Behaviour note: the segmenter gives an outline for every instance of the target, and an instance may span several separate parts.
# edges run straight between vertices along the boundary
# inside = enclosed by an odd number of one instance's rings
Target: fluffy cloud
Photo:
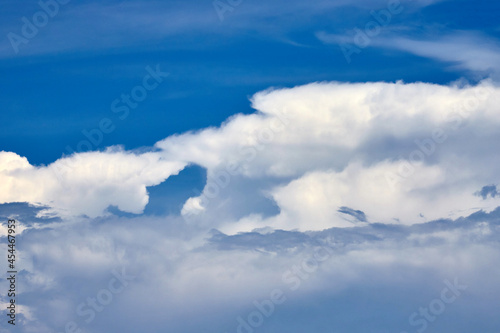
[[[112,149],[106,151],[78,154],[58,160],[48,166],[34,167],[23,157],[5,152],[0,155],[0,176],[5,187],[0,196],[0,202],[24,201],[49,205],[59,214],[97,216],[105,214],[107,206],[113,205],[126,212],[140,213],[148,202],[146,187],[160,183],[189,164],[197,164],[207,169],[207,183],[200,196],[189,198],[181,212],[195,222],[209,228],[215,227],[230,233],[268,227],[285,229],[318,230],[334,226],[344,227],[362,223],[341,207],[365,213],[367,222],[400,223],[420,223],[443,217],[460,217],[481,209],[490,211],[498,205],[500,197],[482,197],[475,194],[486,185],[497,184],[500,165],[493,143],[499,139],[500,114],[496,111],[500,101],[499,89],[491,82],[485,81],[476,86],[442,85],[419,83],[316,83],[288,89],[267,90],[253,95],[252,102],[257,112],[250,115],[234,115],[219,127],[169,137],[155,144],[155,151],[141,154]]]
[[[313,172],[272,191],[272,196],[281,210],[278,215],[263,219],[258,215],[244,218],[237,224],[229,223],[220,229],[229,233],[245,231],[271,226],[276,229],[321,230],[333,227],[350,227],[364,225],[369,222],[413,224],[441,218],[456,218],[480,209],[490,211],[500,205],[500,200],[485,200],[473,193],[483,183],[455,178],[446,174],[446,170],[436,166],[415,165],[415,175],[404,181],[393,184],[387,178],[397,174],[400,164],[396,163],[383,162],[365,169],[358,163],[351,164],[341,172]],[[357,213],[363,215],[361,220],[351,213],[358,208],[362,210]]]
[[[222,231],[233,232],[268,226],[285,229],[319,230],[333,226],[351,226],[353,222],[346,220],[347,215],[337,212],[341,206],[364,211],[370,222],[396,223],[399,219],[405,223],[417,223],[439,218],[463,216],[478,209],[493,210],[500,202],[493,197],[485,200],[473,194],[484,186],[498,182],[495,149],[490,143],[498,139],[497,129],[500,122],[500,115],[496,110],[500,97],[498,88],[490,82],[486,81],[477,86],[444,86],[420,83],[411,84],[369,83],[358,84],[318,83],[289,89],[271,90],[256,94],[252,99],[256,114],[247,116],[235,116],[218,129],[210,129],[166,139],[156,145],[168,155],[204,166],[208,171],[208,183],[202,195],[188,200],[182,212],[187,215],[203,214],[209,220],[223,219],[230,208],[220,209],[221,203],[232,203],[250,196],[263,196],[275,201],[281,211],[279,215],[265,219],[256,211],[233,224],[238,212],[229,215]],[[240,186],[242,177],[253,179],[254,185]]]
[[[0,181],[2,185],[0,196],[0,202],[26,202],[43,204],[52,207],[52,211],[46,212],[64,216],[85,215],[92,217],[103,215],[109,206],[114,205],[124,212],[141,213],[148,202],[147,186],[157,185],[172,175],[177,173],[184,168],[185,163],[165,160],[158,154],[153,152],[140,154],[125,152],[119,149],[109,149],[104,152],[97,152],[81,153],[62,158],[47,166],[32,166],[26,158],[11,152],[0,152]]]
[[[423,83],[405,84],[399,82],[394,84],[380,83],[347,84],[339,83],[316,83],[289,89],[271,90],[258,93],[252,99],[257,114],[230,118],[220,129],[209,129],[196,133],[191,133],[163,140],[156,145],[168,154],[213,169],[223,164],[238,163],[243,164],[238,170],[245,175],[254,176],[270,175],[279,177],[300,175],[311,170],[325,168],[343,169],[353,159],[366,152],[360,151],[375,140],[388,139],[398,140],[400,144],[393,148],[381,141],[376,152],[378,161],[384,158],[398,158],[392,153],[402,143],[432,136],[432,130],[441,127],[451,128],[462,125],[468,119],[498,123],[500,115],[494,111],[499,98],[497,89],[487,82],[475,87],[443,86]]]

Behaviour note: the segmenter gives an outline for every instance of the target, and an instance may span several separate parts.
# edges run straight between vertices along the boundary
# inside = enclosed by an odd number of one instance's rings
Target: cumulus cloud
[[[500,114],[496,111],[500,101],[499,88],[488,80],[476,86],[442,85],[419,83],[317,83],[286,89],[272,89],[257,93],[251,100],[257,112],[249,115],[234,115],[219,127],[169,137],[157,143],[154,151],[140,154],[113,149],[107,151],[78,154],[63,158],[47,166],[32,166],[25,158],[4,151],[0,156],[2,181],[6,188],[0,196],[1,202],[27,201],[51,206],[59,214],[98,216],[105,214],[108,206],[113,205],[126,212],[141,213],[148,200],[146,187],[159,184],[191,163],[207,168],[207,183],[202,193],[187,200],[181,214],[208,228],[217,228],[230,233],[268,227],[284,229],[320,230],[334,226],[346,227],[365,222],[353,219],[338,210],[343,206],[366,213],[366,223],[420,223],[443,217],[457,218],[479,210],[492,211],[499,203],[499,196],[480,197],[474,194],[488,184],[498,183],[499,163],[495,149],[491,144],[499,139]]]
[[[345,206],[364,211],[369,222],[397,223],[400,219],[404,223],[419,223],[442,217],[458,217],[480,209],[491,210],[499,204],[498,200],[482,200],[473,194],[486,184],[495,182],[499,171],[493,162],[496,155],[490,143],[497,139],[496,129],[499,125],[499,115],[495,110],[499,100],[498,88],[490,82],[486,81],[476,86],[447,86],[419,83],[365,83],[361,84],[317,83],[290,89],[269,90],[256,94],[252,101],[257,114],[235,116],[219,127],[166,139],[156,144],[166,154],[201,165],[208,169],[208,182],[202,195],[189,199],[183,210],[184,215],[202,215],[211,220],[222,219],[230,208],[220,209],[221,203],[234,202],[249,196],[262,196],[274,201],[281,210],[278,215],[263,220],[258,211],[241,218],[236,225],[232,221],[238,213],[229,216],[222,230],[231,232],[269,226],[285,229],[319,230],[333,226],[349,226],[353,223],[337,210]],[[254,185],[240,186],[241,178],[254,179]]]
[[[2,184],[2,190],[0,194],[0,202],[4,203],[13,202],[23,202],[36,203],[49,206],[53,209],[45,212],[65,216],[85,215],[92,217],[103,215],[111,204],[125,212],[141,213],[148,201],[147,186],[157,185],[172,175],[177,173],[184,168],[185,163],[177,161],[169,161],[163,158],[158,154],[153,152],[138,154],[123,151],[119,149],[109,149],[104,152],[96,152],[80,153],[62,158],[47,166],[32,166],[26,158],[11,152],[0,152],[0,180]]]
[[[278,229],[321,230],[333,227],[347,227],[359,225],[363,222],[372,222],[414,224],[440,218],[454,218],[468,214],[475,210],[490,211],[500,205],[500,200],[486,200],[474,195],[474,191],[480,186],[481,182],[457,178],[446,173],[445,169],[435,166],[414,165],[416,174],[404,181],[392,185],[388,179],[392,175],[396,175],[400,166],[398,162],[394,163],[383,162],[364,169],[359,163],[351,164],[341,172],[313,172],[273,190],[272,196],[282,211],[277,215],[264,219],[257,215],[245,218],[237,224],[229,223],[220,229],[232,233],[244,230],[248,231],[267,226],[271,226]],[[366,220],[348,219],[340,209],[344,206],[361,208]]]

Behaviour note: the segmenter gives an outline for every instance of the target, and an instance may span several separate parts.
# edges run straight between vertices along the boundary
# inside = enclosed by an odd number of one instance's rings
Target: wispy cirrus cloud
[[[449,31],[442,33],[437,38],[435,34],[426,36],[411,34],[407,31],[402,33],[400,25],[393,27],[381,27],[379,33],[375,36],[370,37],[363,31],[358,29],[356,33],[352,33],[348,35],[332,34],[322,31],[316,33],[316,37],[325,44],[339,45],[339,53],[342,47],[348,47],[349,56],[354,56],[366,48],[381,48],[397,50],[447,63],[449,67],[467,71],[485,77],[493,75],[497,78],[500,71],[500,42],[496,39],[471,31]]]
[[[399,38],[395,38],[390,41],[386,39],[379,42],[381,46],[398,49],[404,51],[417,55],[451,63],[456,66],[473,72],[498,74],[500,70],[500,42],[494,39],[485,37],[478,34],[463,32],[455,32],[447,36],[427,40],[423,39]]]
[[[193,1],[183,2],[177,1],[161,2],[157,1],[99,2],[71,2],[60,4],[47,0],[52,7],[54,3],[58,6],[57,14],[49,18],[47,23],[39,27],[33,26],[33,16],[40,12],[44,13],[45,6],[35,6],[25,7],[25,13],[14,8],[7,10],[5,19],[0,26],[0,35],[6,36],[0,46],[0,57],[5,58],[45,54],[81,52],[94,52],[101,49],[110,52],[136,47],[151,49],[195,49],[201,45],[208,46],[217,44],[219,38],[238,40],[241,36],[254,35],[259,38],[267,38],[289,42],[288,33],[311,28],[311,19],[321,17],[321,20],[328,20],[329,15],[334,15],[339,8],[353,6],[352,2],[341,0],[316,2],[314,6],[298,1],[276,1],[272,3],[264,1],[244,1],[236,7],[228,5],[232,10],[224,12],[225,21],[221,22],[220,15],[215,8],[212,1],[202,4]],[[386,1],[362,1],[355,4],[365,10],[385,5]],[[7,35],[13,33],[27,40],[13,47]],[[35,37],[23,35],[23,29],[31,30],[33,28],[22,28],[27,24],[23,16],[37,32]],[[425,6],[436,1],[414,1],[416,7]],[[181,42],[187,39],[192,40],[192,46]],[[213,34],[213,38],[206,38],[207,31]],[[150,48],[153,41],[156,48]]]

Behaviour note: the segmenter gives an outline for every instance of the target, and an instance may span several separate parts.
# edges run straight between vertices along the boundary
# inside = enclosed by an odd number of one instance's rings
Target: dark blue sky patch
[[[61,221],[60,217],[37,217],[37,214],[44,210],[50,207],[38,206],[34,206],[28,203],[16,202],[14,203],[6,203],[0,204],[0,219],[3,223],[8,219],[13,219],[21,221],[25,225],[31,226],[34,223],[45,223]]]
[[[482,197],[483,199],[487,199],[488,197],[495,198],[496,196],[500,194],[497,190],[497,189],[496,185],[486,185],[488,186],[484,186],[481,190],[476,192],[475,195],[478,196]]]
[[[344,206],[339,208],[338,212],[349,215],[355,217],[358,221],[363,222],[367,222],[366,216],[364,212],[359,210],[355,210]]]

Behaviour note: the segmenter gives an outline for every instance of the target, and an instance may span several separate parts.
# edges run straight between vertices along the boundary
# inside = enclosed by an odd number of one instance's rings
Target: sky
[[[500,242],[500,158],[496,144],[500,139],[500,4],[495,1],[446,0],[270,1],[255,0],[155,1],[0,0],[0,252],[0,275],[0,333],[203,332],[423,333],[497,333],[500,327],[498,315]],[[10,219],[15,219],[15,296],[9,296],[8,252]],[[15,299],[15,325],[9,322],[9,304]]]

